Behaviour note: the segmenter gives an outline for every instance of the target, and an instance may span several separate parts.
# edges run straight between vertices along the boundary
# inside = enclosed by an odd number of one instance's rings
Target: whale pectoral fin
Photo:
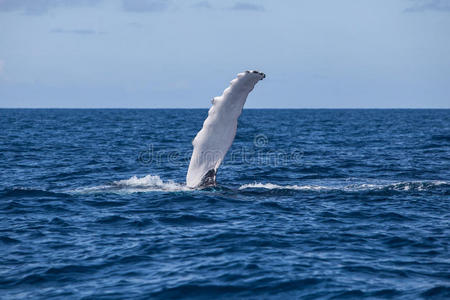
[[[212,169],[211,169],[203,177],[199,186],[202,187],[216,186],[216,170]]]
[[[192,143],[194,147],[186,176],[186,186],[193,188],[208,186],[214,186],[216,183],[216,173],[226,154],[230,148],[236,135],[237,125],[237,120],[241,114],[248,95],[253,89],[257,82],[266,76],[258,71],[247,71],[238,74],[236,78],[231,81],[231,85],[225,89],[222,95],[213,99],[212,104],[202,128],[197,134]]]

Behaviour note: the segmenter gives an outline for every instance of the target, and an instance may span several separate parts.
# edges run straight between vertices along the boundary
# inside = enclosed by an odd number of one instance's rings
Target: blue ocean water
[[[238,298],[261,299],[271,298],[338,299],[388,298],[397,299],[449,299],[450,293],[450,110],[243,110],[235,142],[218,174],[218,187],[192,191],[183,185],[192,149],[191,142],[207,115],[207,110],[16,110],[2,109],[0,115],[0,299],[144,299],[191,298],[195,299]]]

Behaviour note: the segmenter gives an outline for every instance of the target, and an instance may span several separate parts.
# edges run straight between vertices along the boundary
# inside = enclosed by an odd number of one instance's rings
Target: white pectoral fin
[[[226,89],[220,97],[216,97],[212,99],[212,106],[208,112],[208,116],[204,122],[202,129],[198,132],[192,143],[194,148],[186,178],[186,182],[187,186],[194,188],[202,186],[208,186],[215,185],[215,180],[218,169],[233,141],[235,137],[237,128],[237,120],[241,113],[248,95],[253,89],[257,82],[265,78],[265,74],[257,71],[248,71],[238,74],[237,78],[233,79],[230,86]]]

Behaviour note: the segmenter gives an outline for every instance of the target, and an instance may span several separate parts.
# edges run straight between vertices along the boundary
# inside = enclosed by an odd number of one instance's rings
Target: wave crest
[[[317,191],[334,191],[353,192],[376,191],[395,191],[399,192],[406,191],[419,191],[419,192],[432,190],[437,187],[450,187],[450,181],[408,181],[406,182],[374,183],[363,183],[332,185],[327,186],[319,185],[281,185],[269,183],[259,183],[245,184],[239,187],[239,190],[252,189],[281,190]]]

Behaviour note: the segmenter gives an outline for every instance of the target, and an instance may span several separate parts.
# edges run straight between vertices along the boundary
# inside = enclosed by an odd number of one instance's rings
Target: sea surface
[[[236,139],[218,173],[218,187],[192,191],[184,185],[192,147],[191,141],[202,126],[208,110],[101,110],[1,109],[0,114],[0,299],[237,299],[450,299],[450,110],[244,110],[239,122]]]

